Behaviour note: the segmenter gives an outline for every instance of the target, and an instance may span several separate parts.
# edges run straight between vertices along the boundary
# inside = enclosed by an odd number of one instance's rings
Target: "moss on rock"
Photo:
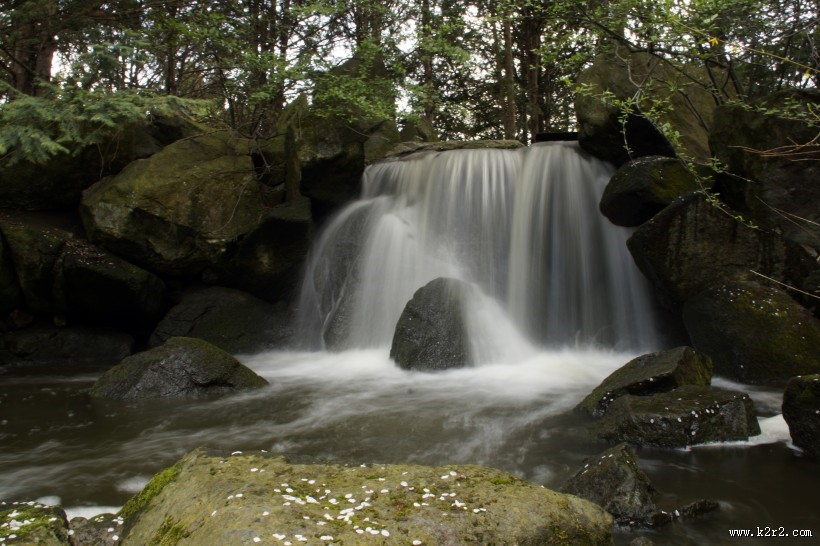
[[[816,459],[820,459],[820,374],[793,377],[788,383],[784,392],[782,408],[783,416],[789,426],[790,434],[794,444],[802,449],[809,456]]]
[[[68,546],[72,544],[68,534],[68,524],[65,513],[60,507],[46,506],[36,502],[0,502],[0,543],[26,545],[36,544],[46,546]]]

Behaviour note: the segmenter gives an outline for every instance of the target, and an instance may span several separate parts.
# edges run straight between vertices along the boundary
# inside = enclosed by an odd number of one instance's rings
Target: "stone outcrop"
[[[12,502],[0,501],[0,543],[52,546],[72,546],[72,542],[69,533],[68,523],[65,512],[61,508],[48,506],[35,502]]]
[[[159,346],[172,337],[191,337],[204,340],[227,352],[234,354],[259,352],[283,345],[292,335],[288,309],[272,305],[244,292],[224,287],[212,287],[191,290],[183,294],[178,304],[172,307],[156,327],[149,340],[151,347]]]
[[[232,544],[274,539],[291,542],[356,544],[373,542],[379,544],[545,544],[590,545],[611,544],[612,519],[603,509],[585,500],[524,482],[502,471],[471,465],[432,467],[409,465],[336,466],[332,465],[290,465],[281,458],[268,458],[251,455],[211,458],[195,452],[179,462],[171,475],[158,478],[163,487],[146,486],[153,491],[130,510],[122,543],[126,546],[180,540],[200,544],[209,543]]]
[[[669,391],[684,385],[693,385],[708,386],[711,381],[713,365],[709,357],[689,347],[679,347],[667,351],[645,354],[634,359],[611,374],[577,406],[576,410],[597,417],[602,416],[613,401],[624,395],[644,396]]]
[[[170,339],[162,346],[130,356],[108,371],[95,383],[90,392],[92,398],[130,400],[158,398],[174,398],[221,394],[263,387],[267,382],[226,352],[200,339],[179,337]]]
[[[132,353],[134,338],[126,333],[85,327],[60,327],[39,325],[19,330],[15,330],[0,334],[0,370],[52,367],[77,371],[90,368],[98,369],[113,366]]]
[[[229,246],[256,227],[263,214],[262,198],[251,155],[254,145],[249,141],[233,137],[226,131],[178,141],[147,159],[134,162],[116,176],[104,179],[84,192],[80,212],[90,240],[133,262],[157,272],[174,275],[196,275],[223,258]]]
[[[464,367],[471,363],[463,313],[464,300],[470,289],[470,285],[461,280],[446,278],[437,278],[416,291],[412,298],[407,304],[397,323],[389,356],[402,368],[406,369],[430,371]]]
[[[745,440],[760,433],[753,402],[745,393],[721,389],[688,385],[669,392],[648,396],[622,396],[611,404],[602,420],[598,422],[598,436],[602,439],[613,442],[626,442],[639,446],[682,447],[703,443]]]
[[[694,347],[712,357],[717,374],[747,383],[769,383],[782,384],[795,375],[820,373],[820,321],[781,290],[751,282],[735,282],[709,288],[687,300],[683,308],[683,320]]]
[[[794,377],[788,383],[784,393],[782,407],[783,416],[788,424],[793,443],[800,448],[810,457],[820,460],[820,374]]]
[[[654,156],[647,156],[630,161],[619,168],[606,187],[600,202],[600,211],[615,225],[633,227],[641,225],[670,204],[677,198],[687,193],[711,187],[711,181],[707,172],[692,173],[682,161],[673,158]]]

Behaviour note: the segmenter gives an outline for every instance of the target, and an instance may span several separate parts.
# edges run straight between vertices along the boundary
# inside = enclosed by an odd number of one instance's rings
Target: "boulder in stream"
[[[389,356],[402,368],[406,369],[430,371],[464,367],[470,364],[468,341],[464,319],[463,309],[470,285],[460,280],[444,277],[435,279],[416,291],[412,299],[408,302],[397,323]]]
[[[686,385],[673,391],[647,396],[622,396],[612,403],[598,426],[598,436],[607,441],[628,443],[641,446],[680,447],[704,443],[734,441],[744,441],[760,432],[753,401],[746,393],[702,386]]]
[[[128,400],[159,398],[176,398],[202,395],[221,394],[263,387],[269,383],[224,351],[200,339],[178,337],[170,339],[159,347],[130,356],[108,371],[95,383],[90,392],[93,398]]]
[[[590,545],[611,544],[612,518],[601,508],[588,501],[531,484],[502,471],[471,465],[436,467],[412,465],[377,465],[345,466],[325,464],[305,465],[289,464],[281,457],[246,455],[214,458],[195,451],[146,486],[150,494],[140,494],[122,508],[127,514],[123,544],[171,543],[182,538],[193,544],[252,544],[256,537],[297,543],[458,545],[465,544],[559,544]]]
[[[611,374],[577,406],[576,410],[597,417],[602,416],[613,401],[623,395],[644,396],[669,391],[686,384],[706,386],[710,385],[712,374],[712,363],[709,357],[689,347],[684,346],[666,351],[646,354],[632,360]]]
[[[788,383],[784,392],[782,408],[783,416],[788,424],[793,443],[802,449],[809,456],[816,459],[820,459],[820,375],[816,374],[792,378]]]
[[[0,501],[0,543],[9,544],[55,546],[70,546],[75,543],[70,539],[68,522],[65,513],[61,508],[44,505],[34,501],[24,502],[12,502]]]

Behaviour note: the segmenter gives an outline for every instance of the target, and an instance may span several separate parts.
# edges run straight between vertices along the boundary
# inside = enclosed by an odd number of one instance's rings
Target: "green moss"
[[[19,527],[12,530],[8,527],[4,527],[0,533],[4,540],[10,534],[16,534],[16,543],[36,543],[45,542],[49,536],[67,540],[65,520],[59,508],[46,506],[38,504],[14,504],[5,509],[0,510],[0,524],[9,524],[13,521],[23,523]]]
[[[189,536],[189,534],[181,522],[175,521],[171,518],[167,517],[155,534],[151,539],[150,544],[153,546],[175,546],[183,538]]]
[[[177,476],[181,469],[177,464],[154,475],[147,485],[137,494],[127,501],[118,514],[122,518],[127,519],[139,512],[147,506],[149,502],[161,492],[163,488],[174,480]]]

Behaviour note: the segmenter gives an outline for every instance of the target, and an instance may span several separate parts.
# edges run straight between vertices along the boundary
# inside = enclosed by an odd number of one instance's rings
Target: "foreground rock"
[[[202,340],[191,338],[178,337],[170,339],[161,346],[126,358],[118,365],[106,372],[92,387],[90,395],[95,398],[129,400],[153,398],[173,398],[227,393],[262,387],[268,383],[226,352]]]
[[[794,444],[804,450],[807,455],[816,459],[820,459],[820,375],[808,375],[810,376],[795,377],[788,382],[784,394],[782,408],[783,416],[789,427],[791,437]]]
[[[580,411],[596,417],[602,416],[614,400],[625,395],[645,396],[672,390],[684,385],[692,385],[709,386],[712,375],[712,363],[709,357],[689,347],[679,347],[668,351],[651,353],[637,357],[611,374],[575,408]]]
[[[687,301],[683,308],[683,320],[694,347],[712,357],[717,374],[748,383],[784,383],[792,376],[820,372],[820,321],[781,290],[751,282],[735,282],[708,289]]]
[[[259,352],[283,345],[290,339],[292,333],[289,323],[290,314],[287,309],[272,305],[242,291],[218,287],[191,290],[183,295],[179,304],[173,307],[159,323],[148,341],[152,347],[160,346],[172,337],[190,337],[202,339],[232,354]]]
[[[137,496],[138,502],[128,502],[124,545],[138,545],[183,539],[191,544],[234,544],[276,540],[297,543],[458,545],[465,544],[557,544],[588,545],[611,544],[611,517],[601,508],[577,497],[565,495],[520,480],[506,473],[479,466],[430,467],[410,465],[339,466],[331,465],[289,465],[282,459],[253,456],[207,457],[195,452],[145,486],[152,494]]]
[[[626,442],[640,446],[650,445],[662,447],[684,447],[695,444],[745,440],[760,433],[753,402],[745,393],[721,389],[695,386],[684,386],[676,390],[651,396],[623,396],[611,404],[604,417],[599,423],[598,436],[602,439],[613,442]]]
[[[418,290],[407,304],[398,321],[392,343],[390,356],[401,368],[430,371],[464,367],[470,364],[468,345],[463,314],[464,299],[471,287],[466,283],[457,279],[437,278]]]
[[[7,544],[22,544],[31,545],[35,544],[47,546],[72,545],[68,532],[68,523],[65,512],[60,508],[47,506],[34,502],[8,502],[0,501],[0,543]]]

